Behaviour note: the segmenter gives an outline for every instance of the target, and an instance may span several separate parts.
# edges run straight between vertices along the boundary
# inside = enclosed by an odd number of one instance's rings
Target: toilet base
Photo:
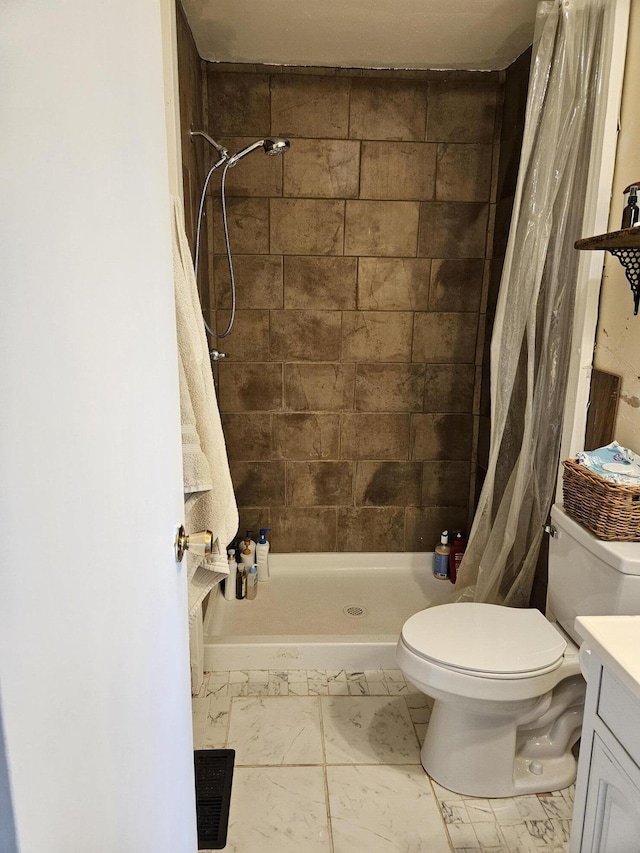
[[[569,786],[575,781],[577,765],[571,749],[579,733],[569,737],[557,755],[539,754],[517,747],[518,731],[517,719],[510,717],[496,719],[496,715],[486,716],[436,700],[421,753],[421,762],[430,777],[445,788],[463,795],[486,798],[500,798],[558,790]],[[523,708],[523,714],[535,710],[536,702],[532,701],[529,709]]]

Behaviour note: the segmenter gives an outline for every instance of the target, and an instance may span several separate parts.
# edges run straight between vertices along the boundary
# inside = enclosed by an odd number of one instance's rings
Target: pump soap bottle
[[[270,528],[260,530],[260,537],[256,546],[255,561],[257,565],[258,581],[266,581],[270,579],[269,562],[269,551],[270,547],[269,543],[266,539],[266,533],[270,532]]]
[[[638,205],[638,193],[639,187],[637,182],[626,187],[623,194],[628,194],[627,204],[623,211],[622,224],[622,229],[634,227],[638,225],[640,217],[640,209]]]
[[[439,579],[449,579],[449,560],[450,548],[448,544],[448,531],[444,530],[441,535],[440,542],[436,547],[434,554],[433,575]]]
[[[241,564],[248,570],[255,563],[254,554],[250,546],[250,539],[245,539],[243,543],[243,547],[241,551]]]

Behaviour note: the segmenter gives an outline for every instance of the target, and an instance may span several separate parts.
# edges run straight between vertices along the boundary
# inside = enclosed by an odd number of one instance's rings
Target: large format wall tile
[[[318,459],[337,459],[339,452],[340,418],[339,414],[315,414],[286,413],[273,415],[273,453],[275,458],[293,460]]]
[[[285,463],[277,461],[265,461],[247,462],[238,461],[229,463],[238,506],[282,506],[285,502]]]
[[[420,504],[422,464],[414,462],[392,462],[360,461],[356,464],[355,501],[357,506],[411,506]]]
[[[237,304],[238,309],[250,309],[254,311],[273,308],[274,309],[283,308],[283,265],[280,255],[232,255]],[[231,304],[230,278],[227,254],[213,257],[213,275],[215,287],[215,304],[217,308],[230,308]]]
[[[360,143],[356,141],[301,139],[295,141],[284,159],[284,196],[331,198],[354,198],[358,197],[360,158]]]
[[[411,360],[411,331],[413,315],[407,312],[354,312],[343,313],[343,325],[342,357],[344,361],[369,362],[405,362]]]
[[[307,411],[347,411],[353,409],[355,373],[355,364],[323,363],[315,364],[309,363],[285,364],[285,408],[292,410]]]
[[[473,427],[473,416],[464,414],[418,414],[412,416],[412,429],[413,435],[412,458],[416,460],[468,460],[470,456]]]
[[[490,82],[438,81],[430,81],[428,85],[428,95],[427,140],[436,142],[467,143],[490,143],[494,140],[497,91],[495,80]]]
[[[292,506],[325,506],[348,505],[352,503],[353,497],[353,463],[349,461],[330,461],[324,462],[313,461],[305,462],[287,462],[287,503]]]
[[[382,412],[386,411],[405,412],[417,412],[423,410],[425,366],[421,364],[359,364],[357,369],[355,407],[359,411]]]
[[[475,378],[475,369],[473,364],[426,364],[425,369],[425,389],[424,412],[473,412]]]
[[[271,132],[278,135],[297,137],[342,138],[348,137],[349,107],[349,80],[344,78],[328,77],[314,77],[290,75],[272,76],[271,117]]]
[[[340,357],[341,343],[341,316],[339,312],[331,311],[299,310],[271,311],[271,359],[278,361],[335,361]]]
[[[416,362],[441,363],[453,362],[460,363],[473,363],[475,359],[477,328],[477,315],[472,313],[434,313],[419,313],[415,315],[415,321],[412,359]]]
[[[419,81],[373,78],[352,79],[349,137],[372,140],[397,140],[424,141],[425,129],[427,102],[427,93],[426,84]]]
[[[283,369],[280,363],[254,363],[238,364],[228,360],[218,363],[219,379],[219,404],[222,412],[269,411],[277,411],[282,409],[283,387]]]
[[[341,455],[345,459],[400,460],[409,459],[409,440],[410,414],[362,414],[345,414],[342,419]]]
[[[449,259],[445,260],[433,260],[431,268],[431,280],[429,306],[430,311],[453,312],[477,312],[480,308],[482,292],[485,262],[481,259]]]
[[[337,509],[333,507],[284,507],[271,509],[271,545],[273,550],[286,553],[299,551],[312,552],[332,552],[337,550]]]
[[[265,254],[269,252],[269,217],[268,198],[258,198],[232,197],[227,199],[226,207],[230,246],[233,254]],[[221,254],[226,251],[223,227],[223,221],[220,201],[216,199],[214,203],[214,212],[213,221],[214,235],[213,246],[215,254]]]
[[[357,306],[360,310],[409,310],[424,311],[429,310],[429,297],[431,261],[426,258],[394,258],[360,257],[358,261],[358,283]]]
[[[338,507],[338,534],[337,545],[339,551],[375,551],[389,552],[405,550],[404,522],[405,507]]]
[[[362,142],[362,163],[360,187],[360,199],[400,199],[424,201],[434,197],[436,170],[436,146],[432,144],[404,142],[371,142]]]
[[[289,309],[356,309],[357,258],[346,257],[286,256],[284,260],[284,308]]]
[[[418,255],[433,258],[484,258],[487,240],[488,210],[487,204],[469,203],[431,202],[421,204]]]
[[[492,145],[443,143],[438,145],[436,195],[437,201],[455,201],[464,202],[489,201],[491,178]]]
[[[339,255],[343,253],[344,228],[344,201],[333,200],[285,199],[271,199],[271,222],[270,229],[271,251],[282,254]]]
[[[419,218],[419,202],[399,201],[346,201],[345,237],[344,252],[348,255],[411,256],[416,255]]]
[[[231,461],[246,460],[249,455],[252,460],[271,460],[271,413],[266,412],[259,413],[221,414],[228,456]]]
[[[221,137],[236,135],[251,135],[254,139],[266,136],[268,131],[270,114],[270,105],[269,76],[265,74],[232,74],[210,71],[207,78],[209,101],[209,134],[217,140]]]

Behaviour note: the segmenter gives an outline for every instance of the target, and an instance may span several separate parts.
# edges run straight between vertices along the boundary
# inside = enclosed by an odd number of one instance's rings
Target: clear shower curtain
[[[554,493],[559,457],[564,399],[566,390],[578,262],[574,241],[581,237],[595,102],[600,81],[600,49],[606,0],[567,0],[540,3],[538,9],[520,169],[491,346],[491,435],[489,465],[456,587],[461,590],[460,599],[527,607],[544,527]]]

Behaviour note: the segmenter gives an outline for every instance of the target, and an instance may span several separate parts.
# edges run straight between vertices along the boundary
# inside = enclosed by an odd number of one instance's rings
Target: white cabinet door
[[[626,755],[621,756],[624,766],[610,752],[599,737],[595,734],[593,746],[582,843],[580,850],[584,853],[640,853],[640,769],[631,763]]]

